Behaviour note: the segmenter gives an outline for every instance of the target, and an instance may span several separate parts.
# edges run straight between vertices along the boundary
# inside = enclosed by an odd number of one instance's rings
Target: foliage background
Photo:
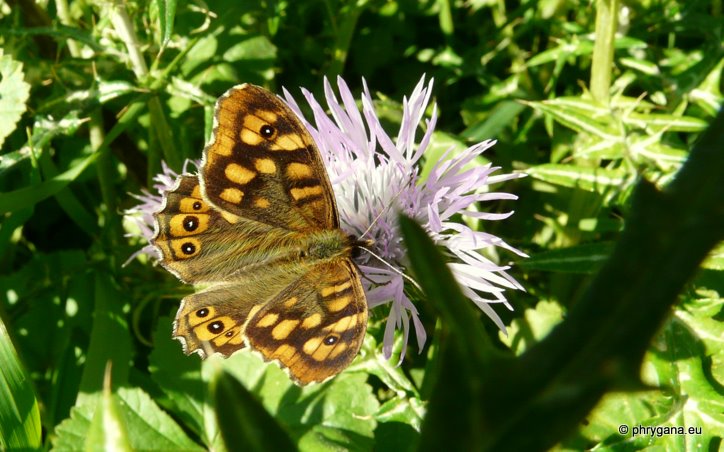
[[[0,3],[0,220],[0,449],[25,447],[64,450],[108,446],[153,449],[224,449],[220,427],[229,441],[248,441],[249,447],[295,446],[301,449],[404,450],[443,444],[470,449],[515,448],[514,428],[525,428],[530,448],[641,450],[649,446],[709,450],[721,448],[724,426],[723,253],[721,245],[693,272],[724,231],[721,215],[702,221],[686,207],[703,198],[703,210],[721,214],[723,160],[710,159],[709,188],[700,199],[671,183],[708,124],[717,123],[708,148],[723,149],[720,109],[724,25],[721,1],[652,0],[641,2],[446,0],[413,1],[347,0],[305,1],[115,2],[13,0]],[[299,389],[274,366],[263,366],[255,355],[241,353],[226,361],[187,359],[169,335],[178,300],[190,289],[144,259],[120,266],[142,243],[125,238],[121,212],[135,203],[128,193],[139,192],[160,169],[162,159],[179,171],[185,158],[198,158],[208,133],[214,100],[234,83],[253,82],[277,91],[303,86],[320,96],[323,77],[342,75],[355,93],[365,77],[389,131],[396,130],[402,99],[424,73],[435,79],[434,95],[441,114],[428,162],[435,163],[436,152],[494,137],[499,143],[484,156],[506,170],[525,170],[530,176],[499,188],[519,195],[519,201],[483,207],[498,211],[517,210],[511,219],[477,225],[532,255],[512,270],[529,292],[508,294],[515,312],[498,311],[510,327],[507,338],[463,302],[456,304],[455,288],[442,273],[418,302],[432,342],[419,354],[410,353],[399,368],[381,358],[383,313],[374,313],[361,357],[348,371],[326,384]],[[671,242],[696,251],[667,268],[654,261],[607,280],[605,270],[592,279],[627,230],[649,214],[649,225],[603,268],[624,268],[642,255],[667,257]],[[436,253],[410,225],[407,238],[417,275],[435,268]],[[618,433],[619,425],[700,428],[696,435],[634,435]],[[654,195],[632,195],[640,179],[685,201],[647,210]],[[682,219],[700,228],[645,248],[648,239]],[[633,293],[638,276],[649,272],[658,292],[647,285],[638,300],[606,293]],[[591,286],[604,301],[592,302]]]

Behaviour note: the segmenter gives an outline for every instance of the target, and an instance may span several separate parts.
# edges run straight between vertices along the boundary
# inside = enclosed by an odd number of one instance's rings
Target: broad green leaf
[[[41,445],[41,427],[39,410],[32,383],[13,345],[3,320],[0,317],[0,450],[38,449]]]
[[[121,419],[125,425],[128,433],[128,438],[132,450],[172,450],[198,451],[205,450],[192,441],[167,413],[160,409],[149,396],[146,392],[139,388],[125,388],[119,388],[115,395],[117,402],[117,419]],[[92,402],[74,407],[70,417],[58,425],[56,429],[56,436],[53,442],[53,451],[74,451],[83,449],[87,436],[91,433],[92,423],[98,407],[102,405],[100,392],[93,394]]]
[[[118,401],[115,395],[111,393],[110,380],[110,368],[106,367],[106,379],[102,393],[98,400],[97,406],[87,435],[85,441],[85,450],[90,451],[102,450],[111,451],[132,451],[125,422],[121,414],[121,409]]]
[[[15,129],[22,115],[27,109],[26,103],[29,97],[30,89],[30,85],[24,81],[23,64],[14,60],[10,55],[0,55],[0,149],[5,140]]]
[[[724,351],[724,326],[712,317],[719,309],[698,309],[687,303],[692,311],[677,309],[676,314],[657,337],[647,355],[644,364],[643,379],[652,387],[660,387],[641,393],[614,393],[607,395],[587,419],[587,425],[581,428],[577,437],[586,437],[589,443],[574,439],[564,442],[564,446],[571,448],[584,448],[591,442],[600,443],[613,448],[627,446],[639,449],[657,447],[663,450],[709,450],[721,440],[721,433],[724,429],[724,399],[718,390],[724,380],[724,375],[721,370],[721,359],[710,366],[702,357],[720,358]],[[624,435],[618,430],[623,424],[628,430]],[[670,429],[670,433],[664,434],[665,429]]]
[[[372,389],[366,382],[367,374],[347,371],[322,384],[309,385],[303,388],[297,387],[275,363],[264,363],[257,354],[245,350],[237,353],[227,360],[207,359],[205,365],[213,366],[222,363],[225,369],[237,378],[256,395],[264,406],[292,436],[302,451],[337,450],[341,447],[348,450],[365,450],[371,447],[376,422],[374,416],[380,406],[372,393]]]
[[[583,167],[574,165],[554,164],[542,164],[525,170],[531,177],[556,185],[565,187],[581,189],[587,191],[605,194],[622,190],[629,179],[629,177],[623,169],[612,169]]]
[[[226,446],[230,450],[238,450],[262,452],[273,450],[288,451],[296,449],[289,435],[284,429],[269,413],[264,407],[237,379],[222,370],[213,382],[212,389],[219,427]]]

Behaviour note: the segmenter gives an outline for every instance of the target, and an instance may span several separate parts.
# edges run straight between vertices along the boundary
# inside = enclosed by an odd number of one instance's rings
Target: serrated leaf
[[[171,417],[158,407],[150,397],[141,388],[120,388],[117,392],[119,418],[122,418],[129,433],[128,437],[132,450],[174,450],[198,451],[205,450],[192,441],[174,421]],[[75,407],[71,410],[71,416],[56,427],[56,436],[53,442],[53,451],[73,451],[82,450],[101,396],[99,392],[89,396],[88,402]]]
[[[106,367],[106,381],[101,395],[98,399],[97,406],[87,435],[85,441],[85,450],[90,451],[102,450],[109,451],[131,451],[130,441],[128,435],[125,423],[120,413],[121,409],[115,395],[111,393],[110,380],[110,368]]]
[[[613,143],[621,140],[620,131],[611,124],[611,110],[600,107],[595,101],[578,98],[559,98],[540,102],[526,102],[533,108],[550,116],[563,125],[577,132],[590,134],[602,140]]]
[[[656,113],[644,114],[632,112],[625,115],[625,123],[636,126],[642,129],[650,129],[653,131],[690,132],[699,132],[703,130],[707,127],[707,122],[698,118],[674,115]]]
[[[573,165],[551,164],[543,164],[526,169],[526,173],[535,178],[552,184],[572,188],[576,188],[592,192],[597,192],[603,194],[607,194],[615,190],[621,190],[628,177],[627,173],[622,169],[610,169],[585,167]]]
[[[23,114],[27,108],[26,104],[29,97],[30,89],[30,85],[25,82],[22,63],[15,61],[10,55],[2,55],[0,58],[0,149],[5,140],[15,129]]]
[[[656,135],[651,137],[638,137],[632,138],[629,142],[629,151],[634,161],[643,161],[647,160],[654,163],[658,167],[665,171],[670,172],[681,166],[688,156],[688,152],[683,150],[674,148],[661,142]]]

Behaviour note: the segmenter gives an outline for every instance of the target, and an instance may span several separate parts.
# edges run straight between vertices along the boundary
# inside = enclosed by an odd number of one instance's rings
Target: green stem
[[[139,43],[124,4],[118,0],[111,8],[110,13],[111,21],[120,38],[124,43],[127,49],[132,69],[138,81],[143,85],[151,84],[148,68],[141,52]],[[151,132],[156,134],[155,140],[150,140],[152,144],[156,142],[161,149],[165,160],[174,170],[180,170],[184,160],[177,152],[178,147],[174,145],[173,135],[171,131],[163,108],[158,96],[153,96],[147,101],[151,120]],[[154,175],[161,170],[160,157],[157,146],[151,145],[149,149],[148,162],[148,179],[149,183]]]
[[[334,45],[333,55],[333,59],[329,67],[328,74],[332,77],[342,74],[351,42],[359,17],[366,6],[368,1],[352,2],[341,9],[341,20],[336,34],[337,38]]]
[[[70,15],[67,0],[56,0],[55,5],[56,3],[57,15],[60,20],[61,24],[68,26],[75,26]],[[67,43],[70,54],[75,58],[80,57],[80,48],[78,44],[75,40],[69,39],[68,38]]]
[[[594,45],[590,84],[590,91],[594,99],[603,105],[607,105],[609,101],[609,93],[614,52],[615,40],[615,35],[618,24],[619,0],[597,0],[597,6]]]
[[[118,249],[118,240],[122,233],[120,218],[117,214],[116,192],[113,183],[116,175],[109,152],[99,153],[95,167],[101,191],[101,195],[106,209],[104,221],[107,233],[109,249]],[[104,141],[105,135],[101,110],[97,109],[90,113],[89,130],[89,136],[92,152],[98,152]],[[59,18],[63,25],[71,26],[75,25],[70,15],[67,0],[55,0]],[[78,59],[81,55],[81,48],[76,41],[68,39],[68,48],[71,56]],[[117,263],[114,253],[110,253],[110,266],[115,269]]]

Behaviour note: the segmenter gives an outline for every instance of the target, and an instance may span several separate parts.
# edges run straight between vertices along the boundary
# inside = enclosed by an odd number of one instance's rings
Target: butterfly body
[[[273,94],[253,85],[243,85],[231,89],[217,101],[214,134],[205,149],[200,175],[180,177],[175,188],[165,194],[163,207],[156,215],[156,234],[152,241],[162,256],[161,264],[184,282],[203,285],[203,289],[183,299],[174,323],[174,336],[181,341],[186,353],[197,353],[204,357],[217,352],[227,356],[246,346],[260,352],[265,359],[279,362],[297,383],[325,381],[347,367],[359,350],[366,330],[367,306],[358,271],[352,260],[352,253],[360,243],[340,230],[334,196],[318,150],[309,134],[295,114]]]

